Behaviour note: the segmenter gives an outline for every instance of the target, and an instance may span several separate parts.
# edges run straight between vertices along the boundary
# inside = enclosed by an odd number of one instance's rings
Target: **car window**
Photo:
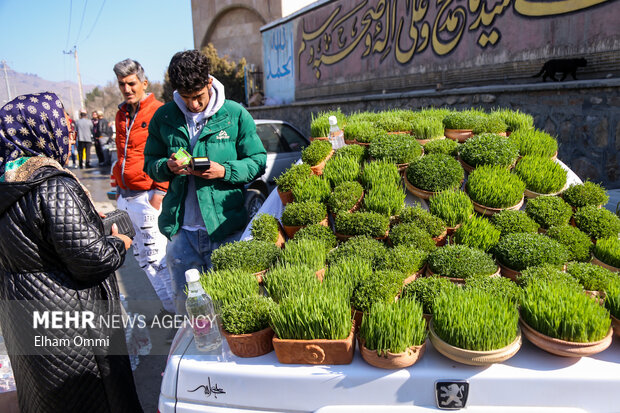
[[[258,135],[262,142],[265,148],[268,153],[277,153],[285,151],[278,135],[273,127],[269,124],[260,124],[256,126]]]
[[[289,146],[291,151],[296,152],[300,151],[306,147],[309,143],[301,134],[291,127],[285,124],[279,124],[275,125],[275,128],[279,128],[280,133]]]

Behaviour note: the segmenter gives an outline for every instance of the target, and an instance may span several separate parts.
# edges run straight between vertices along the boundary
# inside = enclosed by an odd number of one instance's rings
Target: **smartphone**
[[[185,150],[184,148],[180,148],[175,154],[174,157],[176,160],[180,160],[182,161],[182,165],[189,165],[191,161],[192,157],[190,153]]]

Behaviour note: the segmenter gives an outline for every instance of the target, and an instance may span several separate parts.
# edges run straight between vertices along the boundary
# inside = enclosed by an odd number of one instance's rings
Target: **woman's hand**
[[[111,229],[111,235],[116,237],[120,239],[124,242],[125,246],[125,248],[127,251],[132,244],[132,239],[127,236],[118,232],[118,227],[116,223],[113,223]]]

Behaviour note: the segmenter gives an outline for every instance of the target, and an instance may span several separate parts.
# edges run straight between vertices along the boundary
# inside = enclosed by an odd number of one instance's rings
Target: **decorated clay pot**
[[[473,200],[471,200],[475,211],[481,214],[486,216],[490,216],[501,212],[505,210],[519,210],[523,206],[524,200],[523,196],[520,201],[515,205],[509,207],[503,208],[495,208],[489,207],[479,204]]]
[[[382,352],[379,356],[376,350],[371,350],[365,347],[364,339],[358,338],[359,345],[362,358],[369,364],[376,367],[386,369],[397,369],[409,367],[416,363],[424,354],[426,346],[426,342],[419,346],[411,346],[405,351],[401,353]]]
[[[465,142],[465,141],[473,136],[473,131],[469,129],[445,129],[444,132],[445,137],[456,141],[460,143]]]
[[[268,353],[273,350],[272,340],[275,332],[269,327],[265,328],[265,329],[255,332],[247,334],[231,334],[224,330],[221,330],[229,345],[231,352],[238,357],[257,357]]]
[[[286,364],[302,364],[325,365],[350,364],[352,361],[355,347],[354,334],[354,327],[355,323],[353,321],[350,333],[345,339],[335,340],[318,339],[310,340],[282,339],[273,336],[273,346],[279,362]]]

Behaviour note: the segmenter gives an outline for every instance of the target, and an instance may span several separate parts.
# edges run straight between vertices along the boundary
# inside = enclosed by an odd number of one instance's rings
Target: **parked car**
[[[260,177],[246,185],[245,205],[248,212],[248,219],[252,218],[260,208],[268,195],[276,186],[273,180],[300,158],[302,149],[309,145],[309,140],[303,136],[301,132],[288,122],[277,120],[260,120],[255,120],[258,135],[267,151],[266,172]],[[116,199],[116,190],[108,191],[108,198],[112,200]],[[115,151],[113,159],[116,163]]]
[[[248,211],[248,217],[252,218],[260,208],[268,195],[276,187],[274,179],[287,169],[300,158],[302,149],[309,145],[310,141],[302,135],[300,131],[288,122],[277,120],[270,120],[256,119],[255,121],[258,134],[267,152],[267,157],[266,170],[264,174],[246,186],[245,206]]]

